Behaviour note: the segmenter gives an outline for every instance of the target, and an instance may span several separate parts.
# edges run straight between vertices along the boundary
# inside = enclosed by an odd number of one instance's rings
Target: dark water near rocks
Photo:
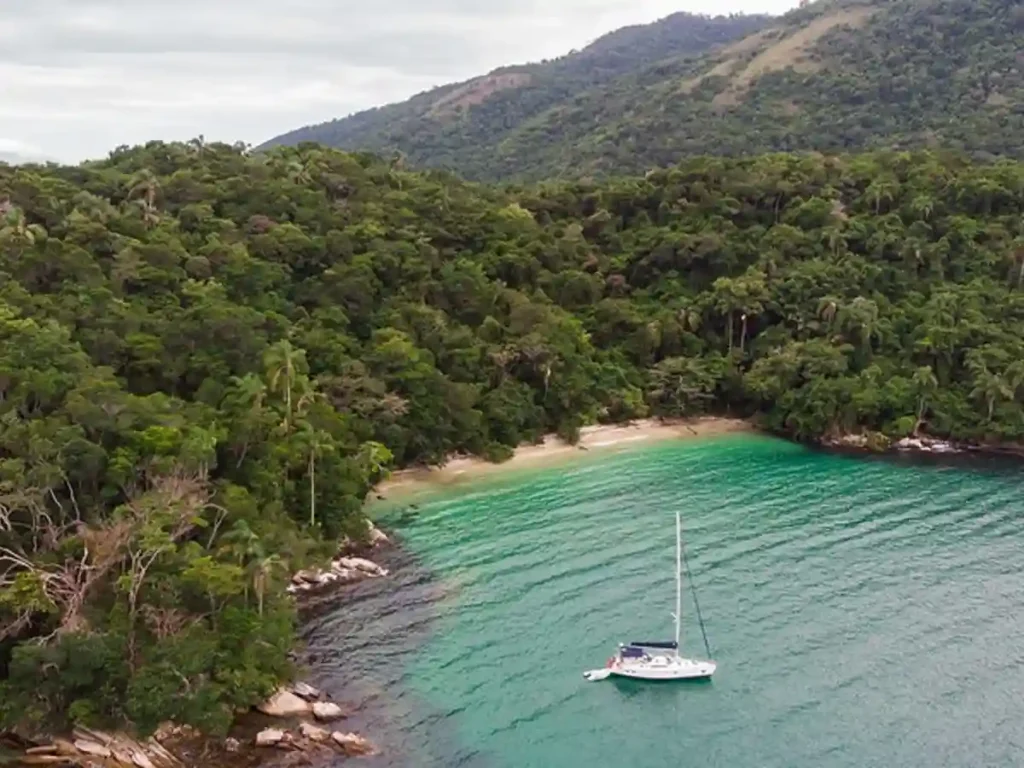
[[[315,679],[359,711],[346,725],[379,741],[386,753],[366,766],[526,768],[725,766],[732,768],[786,768],[1024,766],[1024,472],[1000,465],[931,466],[831,456],[755,435],[660,444],[618,453],[594,452],[571,464],[496,477],[426,496],[413,513],[390,513],[406,545],[394,579],[361,584],[354,598],[308,624]],[[586,683],[581,671],[602,665],[617,641],[670,635],[674,591],[674,510],[682,511],[690,560],[719,670],[711,684]],[[703,653],[691,602],[684,603],[684,646],[695,654]]]

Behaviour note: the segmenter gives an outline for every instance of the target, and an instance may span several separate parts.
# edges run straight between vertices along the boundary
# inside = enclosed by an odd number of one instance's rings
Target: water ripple
[[[358,704],[353,723],[382,740],[387,754],[367,766],[527,768],[674,768],[679,765],[804,768],[1018,765],[1024,743],[1024,619],[1019,619],[1024,565],[1024,502],[1020,472],[860,460],[821,454],[764,438],[731,437],[651,446],[579,462],[563,469],[524,474],[427,498],[401,531],[425,567],[408,562],[389,591],[369,591],[309,624],[310,648],[327,689]],[[672,515],[684,514],[686,542],[720,672],[710,685],[645,685],[628,681],[582,682],[580,671],[600,664],[619,640],[670,635],[674,595]],[[684,644],[696,655],[702,651],[692,603],[683,609]]]

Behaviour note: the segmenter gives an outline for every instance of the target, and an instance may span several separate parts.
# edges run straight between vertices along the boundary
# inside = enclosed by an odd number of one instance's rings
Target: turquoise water
[[[848,766],[1015,766],[1024,764],[1024,502],[1018,470],[916,465],[824,455],[766,437],[729,436],[659,444],[537,471],[514,473],[423,498],[416,509],[391,515],[418,564],[405,569],[397,592],[368,594],[362,606],[346,606],[311,628],[322,675],[344,695],[367,698],[363,725],[387,750],[381,765],[517,768],[727,766],[731,768],[836,768]],[[649,684],[622,681],[584,682],[581,671],[602,665],[618,641],[671,637],[674,594],[674,511],[683,513],[687,549],[718,671],[711,683]],[[705,653],[690,600],[684,603],[684,647],[695,656]]]

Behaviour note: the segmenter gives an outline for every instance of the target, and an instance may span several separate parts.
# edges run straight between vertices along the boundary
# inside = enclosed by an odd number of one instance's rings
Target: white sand
[[[722,434],[754,431],[752,426],[745,420],[712,417],[688,420],[664,421],[650,419],[637,421],[627,425],[600,425],[583,428],[578,445],[570,445],[553,436],[546,437],[542,443],[521,445],[509,460],[496,464],[477,457],[465,456],[453,457],[444,466],[415,468],[398,471],[377,487],[376,492],[386,497],[417,490],[429,485],[443,485],[507,470],[542,465],[580,456],[583,451],[623,447],[642,442],[651,442],[672,439],[689,439]]]

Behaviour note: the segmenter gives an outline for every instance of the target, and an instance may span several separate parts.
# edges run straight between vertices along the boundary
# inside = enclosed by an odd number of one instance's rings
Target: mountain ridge
[[[430,142],[430,133],[439,125],[479,142],[515,129],[523,114],[532,118],[583,92],[640,68],[669,58],[694,56],[714,45],[734,41],[767,24],[772,17],[760,15],[706,16],[679,12],[652,23],[627,26],[601,36],[582,49],[551,60],[503,66],[469,80],[443,85],[415,95],[405,101],[376,107],[341,118],[293,130],[257,146],[258,150],[310,140],[343,149],[377,151],[385,154],[398,149],[415,161],[423,162],[426,154],[438,152],[437,142]],[[428,144],[425,152],[404,148],[405,135]]]
[[[707,45],[698,53],[660,55],[668,49],[664,39],[702,19],[678,14],[654,24],[622,29],[557,62],[561,73],[613,62],[590,82],[555,75],[542,82],[532,65],[502,68],[480,78],[431,91],[435,101],[463,88],[465,104],[450,111],[425,109],[426,96],[317,126],[302,128],[267,142],[264,147],[310,141],[347,149],[404,154],[413,165],[442,167],[474,180],[534,181],[545,178],[635,173],[669,165],[692,154],[736,154],[799,150],[835,151],[945,147],[983,158],[1001,155],[1024,157],[1024,61],[1017,42],[1024,31],[1024,7],[1016,0],[836,0],[809,4],[779,17],[716,17],[733,23],[732,32],[747,24],[747,34]],[[709,35],[691,31],[692,39],[706,43]],[[513,78],[496,84],[486,78]]]

